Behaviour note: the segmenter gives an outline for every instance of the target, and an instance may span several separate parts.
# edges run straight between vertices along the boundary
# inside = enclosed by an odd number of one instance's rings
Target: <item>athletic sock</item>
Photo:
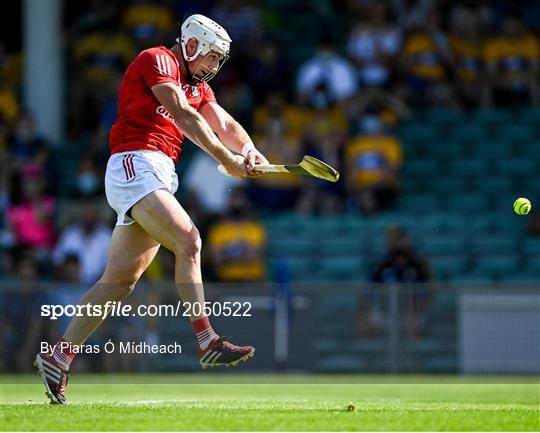
[[[59,365],[65,370],[69,370],[70,365],[76,355],[71,349],[71,344],[67,347],[61,348],[61,343],[68,343],[64,338],[61,338],[55,346],[52,356]]]
[[[201,349],[206,349],[211,342],[215,339],[219,337],[215,332],[211,326],[208,317],[202,317],[192,323],[193,329],[196,335],[198,344]]]

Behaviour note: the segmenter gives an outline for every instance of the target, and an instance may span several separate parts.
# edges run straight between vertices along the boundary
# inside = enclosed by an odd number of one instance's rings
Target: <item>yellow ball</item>
[[[531,209],[531,203],[527,198],[519,197],[514,203],[513,208],[515,213],[519,215],[525,215],[529,213]]]

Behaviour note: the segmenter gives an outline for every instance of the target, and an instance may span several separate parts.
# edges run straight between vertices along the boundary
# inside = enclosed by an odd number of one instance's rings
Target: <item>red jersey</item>
[[[118,114],[109,134],[109,142],[111,153],[138,150],[148,150],[161,151],[169,156],[176,162],[181,152],[181,146],[184,136],[182,132],[174,122],[172,115],[162,106],[151,91],[151,87],[157,84],[171,82],[180,86],[184,92],[190,106],[196,109],[207,103],[216,101],[213,91],[206,82],[198,82],[194,84],[186,84],[186,77],[182,76],[179,69],[179,64],[174,54],[164,46],[159,46],[142,51],[128,67],[123,79],[119,90],[118,105]]]

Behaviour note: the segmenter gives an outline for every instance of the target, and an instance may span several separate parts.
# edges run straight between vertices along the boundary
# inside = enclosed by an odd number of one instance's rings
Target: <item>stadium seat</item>
[[[403,176],[408,178],[408,176],[418,178],[434,177],[440,174],[440,166],[438,162],[431,159],[416,159],[405,162]]]
[[[488,176],[490,177],[479,177],[472,180],[472,188],[469,189],[479,193],[486,194],[493,193],[497,194],[504,193],[510,193],[514,188],[514,183],[510,177]]]
[[[466,188],[465,178],[459,177],[442,177],[436,179],[428,184],[429,191],[437,194],[444,195],[461,194]]]
[[[459,158],[463,156],[467,149],[467,145],[465,145],[458,141],[446,140],[440,140],[442,141],[425,146],[424,149],[423,155],[427,157],[435,159],[443,163],[451,159]]]
[[[410,125],[399,127],[398,134],[402,140],[406,143],[435,143],[438,139],[438,129],[432,125],[420,124],[416,124],[414,125]]]
[[[540,273],[540,254],[536,253],[531,253],[533,254],[528,254],[523,257],[523,267],[532,271],[535,270],[539,275]]]
[[[464,238],[451,234],[446,236],[428,236],[419,243],[419,250],[429,257],[433,254],[440,254],[438,255],[447,254],[464,254],[466,243]]]
[[[476,193],[464,194],[460,194],[458,193],[445,196],[444,204],[445,208],[452,212],[463,212],[468,214],[474,212],[481,212],[488,209],[488,197],[485,195]]]
[[[415,194],[407,197],[403,197],[400,204],[400,208],[409,212],[417,212],[421,213],[431,209],[439,209],[439,197],[435,194]]]
[[[265,219],[265,225],[271,233],[290,234],[296,234],[300,228],[302,223],[295,215],[286,215],[274,216],[275,217]]]
[[[435,232],[438,233],[447,233],[460,232],[466,224],[466,217],[460,213],[438,212],[434,211],[422,217],[422,223],[427,231],[431,233]]]
[[[487,235],[491,233],[499,235],[511,232],[514,233],[514,230],[510,229],[515,225],[516,219],[509,213],[507,208],[506,212],[498,213],[489,212],[489,214],[485,214],[477,218],[469,218],[468,222],[462,231],[473,239],[483,235]]]
[[[465,122],[465,113],[461,110],[454,109],[448,108],[436,108],[430,110],[426,112],[424,116],[424,120],[429,123],[441,126],[450,125],[457,125],[461,124]]]
[[[525,240],[522,246],[522,249],[525,254],[530,255],[535,255],[540,256],[540,238],[530,238]],[[539,270],[540,268],[540,262],[539,265]]]
[[[365,265],[358,256],[343,255],[345,256],[332,256],[320,257],[314,270],[317,274],[320,281],[346,281],[363,280],[365,277]]]
[[[497,161],[495,165],[497,174],[504,176],[525,177],[529,177],[535,173],[537,169],[537,165],[535,161],[523,157],[519,158],[502,160]]]
[[[527,107],[519,111],[516,116],[517,120],[525,124],[538,125],[540,124],[540,108]]]
[[[483,159],[493,159],[510,158],[514,153],[514,147],[510,143],[506,141],[501,141],[487,140],[485,141],[481,141],[469,144],[469,154],[473,157]]]
[[[480,159],[463,159],[459,160],[450,161],[449,166],[449,174],[453,176],[480,177],[488,176],[487,175],[489,171],[489,166],[486,160]]]
[[[475,259],[472,264],[472,269],[478,273],[498,279],[503,278],[515,272],[518,266],[518,258],[514,256],[503,255],[495,256],[490,255],[488,256],[482,256]]]
[[[512,121],[512,117],[511,113],[507,110],[501,109],[488,109],[480,109],[476,110],[470,115],[470,119],[476,124],[488,126],[498,125],[511,122]]]
[[[412,193],[425,192],[426,183],[415,177],[404,176],[400,182],[401,186],[401,190],[406,194],[408,193]]]
[[[286,237],[274,237],[269,244],[269,251],[271,255],[294,256],[308,256],[314,253],[316,249],[315,239],[309,238],[284,236]]]
[[[467,125],[458,125],[448,129],[447,133],[447,137],[454,140],[458,140],[464,143],[471,143],[487,139],[487,129],[479,125],[473,124],[469,124]]]
[[[540,162],[540,140],[525,140],[513,146],[517,148],[518,154],[528,158],[536,161],[537,163]]]
[[[513,237],[505,237],[501,236],[497,237],[491,236],[476,236],[471,238],[470,243],[470,251],[475,254],[504,254],[515,250],[516,246],[516,239]]]
[[[327,238],[319,239],[316,246],[319,255],[357,255],[364,249],[364,245],[362,245],[362,240],[354,237],[329,237]]]
[[[517,143],[523,141],[536,139],[536,135],[533,127],[527,124],[504,124],[498,126],[495,130],[494,135],[498,140],[505,141],[511,143]]]
[[[462,274],[466,271],[467,267],[467,261],[464,256],[458,255],[440,255],[434,256],[428,258],[434,272],[436,278],[444,281],[450,279],[455,276]]]

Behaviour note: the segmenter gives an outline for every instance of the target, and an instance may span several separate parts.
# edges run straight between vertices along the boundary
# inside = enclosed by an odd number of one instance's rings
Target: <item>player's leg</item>
[[[153,192],[137,203],[132,210],[132,216],[148,234],[174,253],[175,257],[175,282],[180,296],[183,301],[189,303],[205,303],[200,263],[201,240],[198,230],[188,215],[171,193],[163,189]],[[192,315],[190,318],[192,322],[200,318],[200,315]]]
[[[197,229],[189,216],[171,193],[161,188],[146,196],[133,207],[131,215],[148,234],[175,254],[175,279],[178,292],[183,302],[194,304],[199,303],[204,306],[204,291],[202,282],[200,258],[201,246],[201,240]],[[209,319],[202,314],[191,314],[190,319],[198,340],[200,361],[203,367],[218,365],[233,365],[253,355],[254,349],[250,346],[238,347],[222,341],[211,327]],[[197,313],[201,312],[202,308],[195,311]]]
[[[111,241],[106,269],[102,277],[80,300],[78,304],[104,305],[109,301],[117,301],[129,295],[133,289],[135,284],[155,256],[159,248],[159,244],[153,239],[137,224],[117,226],[114,230]],[[64,344],[78,345],[83,343],[102,322],[104,318],[87,315],[74,316],[64,335],[56,345],[52,354],[37,354],[35,362],[46,390],[47,395],[53,404],[66,404],[65,392],[69,367],[76,354],[70,346],[64,348]]]
[[[106,268],[102,277],[91,289],[86,292],[79,302],[80,305],[101,305],[105,306],[107,302],[118,301],[128,296],[134,288],[137,281],[155,257],[160,245],[145,232],[137,223],[129,225],[120,225],[115,227],[112,236]],[[103,317],[95,316],[75,316],[65,332],[63,338],[74,345],[82,344],[103,321]]]

